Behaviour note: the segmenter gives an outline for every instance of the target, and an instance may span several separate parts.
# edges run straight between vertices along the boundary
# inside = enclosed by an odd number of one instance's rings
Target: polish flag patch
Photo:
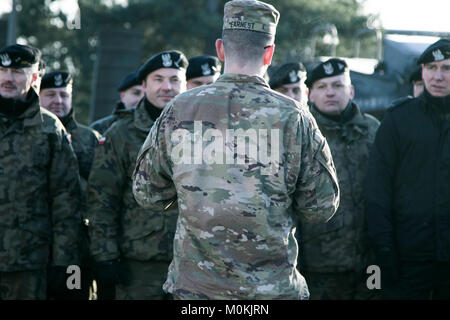
[[[103,145],[105,143],[106,139],[106,138],[102,136],[99,140],[99,145]]]

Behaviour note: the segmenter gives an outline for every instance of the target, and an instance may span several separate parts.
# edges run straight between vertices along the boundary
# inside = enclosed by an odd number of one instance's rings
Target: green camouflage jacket
[[[179,215],[174,244],[174,257],[163,289],[182,298],[219,299],[306,299],[309,295],[305,280],[296,269],[297,243],[294,236],[296,216],[302,216],[311,221],[326,222],[338,208],[339,191],[332,159],[326,142],[309,112],[297,102],[271,90],[265,80],[259,77],[233,74],[224,74],[214,84],[193,89],[178,96],[167,106],[153,127],[139,155],[134,175],[133,191],[137,201],[148,210],[162,210],[177,200]]]
[[[88,218],[90,222],[89,231],[91,243],[90,251],[95,261],[104,261],[124,257],[143,261],[154,260],[170,262],[172,257],[172,245],[177,215],[177,210],[172,210],[167,215],[155,210],[150,210],[140,207],[133,196],[131,175],[133,171],[138,153],[153,123],[144,106],[144,100],[140,101],[135,111],[128,112],[127,116],[114,123],[104,134],[96,151],[95,156],[88,183]]]
[[[339,208],[334,216],[325,224],[313,224],[301,220],[301,226],[297,232],[300,237],[300,247],[299,264],[302,270],[313,272],[338,272],[351,271],[364,272],[368,265],[371,251],[368,243],[366,225],[364,212],[363,187],[369,156],[370,148],[374,140],[379,124],[377,119],[367,114],[362,114],[356,104],[352,103],[350,106],[353,110],[353,116],[343,123],[332,120],[319,112],[315,107],[311,107],[311,112],[315,118],[322,133],[326,138],[332,154],[337,173],[341,193]]]
[[[65,128],[56,116],[44,109],[39,107],[37,95],[33,93],[32,102],[25,112],[12,121],[0,116],[0,271],[34,270],[44,268],[48,265],[50,257],[53,265],[66,266],[79,263],[79,253],[77,249],[80,232],[80,181],[76,156],[68,139]]]
[[[89,177],[89,175],[94,157],[96,147],[98,146],[98,142],[101,136],[97,131],[90,128],[84,125],[77,123],[73,117],[73,111],[71,111],[70,114],[65,117],[60,119],[70,135],[72,145],[78,160],[80,175],[83,178],[87,181]]]
[[[102,134],[115,122],[120,119],[124,116],[130,112],[126,109],[122,102],[119,101],[116,106],[112,114],[105,117],[99,119],[92,123],[91,122],[90,128],[91,128]]]

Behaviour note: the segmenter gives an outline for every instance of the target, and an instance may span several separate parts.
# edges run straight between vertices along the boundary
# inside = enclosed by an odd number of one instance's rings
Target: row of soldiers
[[[421,245],[407,247],[401,238],[416,229],[421,236],[427,226],[404,228],[418,216],[399,215],[407,204],[393,198],[397,193],[390,184],[403,185],[403,181],[391,180],[396,174],[388,161],[402,145],[389,146],[397,130],[391,123],[404,110],[403,105],[423,100],[404,99],[386,116],[390,123],[381,125],[377,119],[361,112],[353,100],[355,94],[346,62],[336,57],[321,63],[307,74],[301,63],[289,63],[279,68],[267,83],[263,78],[273,54],[273,42],[279,14],[273,6],[252,0],[232,0],[225,5],[224,34],[216,43],[218,57],[225,62],[224,75],[217,57],[204,56],[187,59],[181,51],[171,50],[153,55],[134,73],[126,77],[119,87],[121,99],[112,115],[91,124],[93,130],[75,122],[71,106],[72,76],[63,70],[46,73],[39,82],[39,49],[16,44],[0,50],[0,180],[0,233],[0,299],[86,299],[95,295],[97,299],[246,299],[298,298],[325,299],[377,299],[379,293],[367,287],[367,266],[377,263],[382,269],[382,286],[385,298],[416,298],[417,273],[425,268],[416,261],[432,261],[434,246],[409,254]],[[197,120],[212,128],[250,128],[270,125],[284,133],[283,174],[262,177],[253,165],[232,166],[178,165],[171,158],[174,129],[193,131]],[[419,59],[425,71],[450,59],[449,41],[441,40],[427,49]],[[241,62],[247,56],[239,50],[263,41],[264,57],[255,66]],[[450,89],[424,76],[425,92],[418,99],[430,93],[433,103]],[[81,265],[81,288],[68,288],[67,266]],[[420,289],[428,295],[438,284],[424,277],[429,287]],[[438,275],[448,282],[447,271],[439,264]],[[430,199],[418,197],[417,209]],[[385,203],[395,203],[397,207],[387,208]],[[437,266],[427,264],[428,273]]]

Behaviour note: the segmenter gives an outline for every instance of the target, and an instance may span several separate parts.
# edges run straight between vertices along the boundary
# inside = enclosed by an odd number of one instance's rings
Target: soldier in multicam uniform
[[[12,45],[0,50],[0,214],[0,299],[46,299],[47,276],[51,278],[54,286],[65,287],[67,278],[67,266],[79,264],[79,253],[77,249],[80,231],[80,220],[81,189],[76,156],[68,139],[65,128],[55,115],[40,107],[38,97],[31,85],[39,72],[34,48],[20,45]],[[52,267],[47,275],[47,265],[51,261]]]
[[[97,131],[102,134],[116,121],[120,119],[122,116],[126,116],[129,112],[126,111],[135,108],[138,103],[144,95],[144,88],[142,87],[142,83],[138,78],[136,72],[132,72],[125,76],[122,80],[118,88],[120,99],[117,103],[112,114],[103,118],[97,120],[90,125],[91,128]]]
[[[54,71],[45,74],[42,78],[40,89],[40,103],[42,107],[54,113],[61,121],[70,135],[70,139],[78,161],[79,170],[82,186],[82,209],[83,207],[82,215],[85,219],[87,188],[87,183],[94,156],[95,149],[98,145],[100,134],[94,130],[76,122],[73,115],[72,100],[72,90],[73,80],[71,74],[65,71]],[[48,297],[54,299],[88,299],[90,294],[89,289],[92,284],[92,275],[89,258],[89,253],[87,235],[87,226],[83,225],[83,240],[80,244],[82,252],[81,273],[81,290],[69,290],[66,288],[62,291],[53,292],[51,283],[49,286],[49,290]],[[84,219],[85,223],[88,221]]]
[[[347,299],[370,299],[375,296],[374,291],[368,289],[366,283],[368,276],[366,272],[368,266],[373,262],[367,234],[364,212],[363,187],[370,149],[380,122],[372,116],[362,113],[353,101],[354,92],[347,64],[344,60],[333,58],[320,64],[310,72],[306,81],[309,91],[310,110],[329,145],[337,172],[341,192],[340,205],[335,215],[326,224],[314,225],[303,219],[297,231],[300,243],[300,270],[305,277],[311,294],[310,299]]]
[[[271,74],[269,83],[270,87],[274,90],[305,104],[307,103],[308,90],[304,82],[307,74],[304,65],[300,62],[290,62],[282,65]]]
[[[216,57],[212,56],[198,56],[190,58],[188,61],[189,63],[186,73],[187,87],[188,90],[194,88],[204,85],[207,85],[215,82],[220,75],[221,71],[221,64],[220,60]]]
[[[145,88],[145,96],[139,103],[135,111],[112,125],[104,134],[97,149],[88,187],[88,216],[90,221],[89,232],[91,240],[91,254],[97,262],[97,277],[105,283],[116,284],[117,299],[165,299],[171,297],[163,292],[162,288],[172,256],[172,245],[178,211],[175,208],[164,214],[157,210],[150,210],[140,207],[133,197],[131,175],[133,171],[138,153],[153,124],[169,101],[179,93],[186,90],[185,72],[188,62],[184,54],[178,51],[167,51],[153,56],[139,69],[138,76]],[[99,298],[103,295],[99,291]]]
[[[297,215],[313,221],[323,222],[331,218],[338,206],[339,192],[334,166],[328,146],[309,111],[298,103],[270,89],[263,76],[272,59],[275,33],[280,13],[271,5],[255,0],[235,0],[225,3],[223,39],[216,40],[217,55],[225,64],[224,74],[213,84],[189,90],[172,101],[154,125],[140,152],[133,178],[133,191],[136,199],[144,208],[160,211],[174,203],[178,203],[179,215],[174,243],[174,255],[164,287],[165,291],[174,294],[176,299],[307,299],[309,295],[304,278],[296,269],[297,249],[294,220]],[[248,137],[237,136],[231,131],[244,133]],[[268,140],[271,160],[267,160]],[[191,157],[191,142],[195,157]],[[255,139],[259,135],[260,145]]]

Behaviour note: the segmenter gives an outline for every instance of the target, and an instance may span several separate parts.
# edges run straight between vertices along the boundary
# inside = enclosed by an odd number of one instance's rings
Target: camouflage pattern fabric
[[[315,118],[322,133],[326,138],[332,154],[338,177],[341,194],[339,208],[334,216],[325,224],[312,224],[302,218],[297,233],[300,237],[300,248],[299,263],[301,271],[318,272],[342,272],[347,271],[364,272],[373,257],[370,248],[367,232],[364,210],[363,187],[369,156],[369,152],[379,125],[379,121],[370,115],[362,114],[356,104],[352,103],[353,115],[349,120],[343,123],[329,119],[321,113],[313,105],[311,112]]]
[[[368,290],[366,282],[367,282],[368,274],[364,272],[346,271],[348,272],[339,272],[335,273],[331,272],[326,273],[316,272],[304,272],[304,276],[307,282],[310,294],[310,300],[379,300],[379,289]]]
[[[102,134],[115,122],[128,114],[130,111],[126,109],[122,102],[118,102],[112,114],[108,116],[99,119],[92,123],[91,122],[90,128],[91,128]]]
[[[128,275],[128,282],[126,285],[118,284],[116,287],[116,300],[171,300],[171,295],[166,293],[161,289],[166,279],[167,271],[169,266],[169,262],[155,262],[139,261],[128,259],[122,259],[121,263]]]
[[[293,100],[271,90],[265,80],[259,77],[233,74],[224,74],[214,84],[193,89],[178,96],[170,102],[154,125],[140,152],[133,178],[133,191],[137,201],[145,208],[160,211],[176,203],[179,209],[179,216],[174,243],[174,257],[170,267],[164,290],[184,299],[308,299],[308,290],[303,277],[296,269],[297,245],[294,235],[294,217],[303,216],[311,221],[322,222],[327,220],[335,213],[339,200],[339,191],[333,163],[328,146],[309,111]],[[262,151],[270,140],[270,149],[273,154],[279,152],[279,157],[268,162],[251,158],[254,154],[237,152],[234,141],[224,139],[229,129],[256,129],[262,136],[269,131],[272,135],[260,143],[250,135],[247,148]],[[192,165],[176,161],[181,141],[196,142],[197,148],[208,149],[214,133],[217,149],[200,155],[200,163],[194,155]],[[231,163],[224,161],[225,153],[232,159]],[[217,162],[209,161],[214,156],[220,156]],[[186,151],[187,158],[192,160],[191,153]],[[202,124],[200,132],[195,128]]]
[[[33,102],[19,117],[13,120],[0,116],[0,271],[16,271],[46,269],[50,255],[53,266],[66,266],[79,263],[79,256],[77,248],[80,228],[80,181],[76,156],[68,139],[65,128],[56,116],[39,106],[37,96],[34,92]]]
[[[144,100],[141,100],[134,112],[129,112],[127,116],[113,124],[104,134],[96,151],[88,185],[88,218],[90,222],[89,233],[91,241],[90,251],[95,261],[106,261],[122,257],[142,261],[163,261],[170,262],[172,258],[172,244],[177,216],[177,209],[163,214],[157,210],[150,210],[140,207],[134,198],[132,191],[132,182],[131,178],[138,152],[144,141],[153,123],[144,106]]]
[[[0,300],[45,300],[46,296],[47,274],[45,269],[40,269],[42,270],[30,271],[0,272]]]

